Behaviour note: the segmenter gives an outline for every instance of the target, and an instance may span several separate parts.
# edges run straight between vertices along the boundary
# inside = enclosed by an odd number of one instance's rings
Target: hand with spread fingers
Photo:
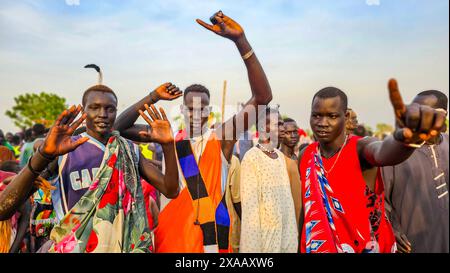
[[[145,103],[145,108],[148,114],[148,115],[139,109],[139,113],[142,117],[151,127],[150,131],[142,131],[138,133],[145,138],[161,144],[170,144],[174,142],[173,132],[170,124],[163,108],[159,108],[159,112],[154,105],[150,105],[150,107]]]
[[[40,152],[45,156],[49,158],[54,158],[58,156],[66,154],[74,150],[79,146],[87,141],[90,138],[83,137],[74,142],[71,137],[73,133],[82,123],[86,119],[86,114],[83,114],[78,120],[74,121],[83,108],[79,104],[78,107],[73,106],[69,109],[65,110],[58,118],[55,123],[50,129],[48,134],[40,148]]]
[[[415,103],[408,105],[404,105],[398,86],[396,79],[391,79],[388,85],[390,97],[390,100],[394,108],[396,119],[396,128],[394,132],[394,138],[398,141],[402,142],[406,144],[416,145],[428,140],[433,137],[437,136],[445,125],[446,112],[435,109],[428,106]]]
[[[245,36],[244,31],[242,27],[236,22],[232,19],[222,13],[222,11],[218,11],[209,19],[213,25],[208,24],[203,21],[199,19],[195,21],[207,29],[221,36],[229,39],[235,42]]]
[[[153,91],[156,97],[156,101],[158,100],[162,100],[171,101],[176,99],[182,96],[183,92],[176,86],[171,83],[166,83],[161,85]]]

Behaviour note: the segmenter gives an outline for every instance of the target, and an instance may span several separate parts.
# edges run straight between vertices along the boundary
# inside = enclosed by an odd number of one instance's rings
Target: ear
[[[351,115],[350,110],[347,109],[345,112],[345,119],[348,120],[350,119],[350,113]]]

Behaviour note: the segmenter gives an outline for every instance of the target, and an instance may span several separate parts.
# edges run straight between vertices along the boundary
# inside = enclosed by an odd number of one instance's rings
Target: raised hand
[[[145,106],[146,110],[149,115],[148,117],[143,111],[139,110],[140,114],[143,118],[151,127],[150,131],[144,131],[138,132],[141,136],[161,144],[168,144],[173,143],[174,139],[173,134],[170,123],[167,118],[167,117],[163,108],[160,108],[160,111],[157,110],[154,105],[150,105],[150,108],[146,103]]]
[[[396,79],[391,79],[388,84],[390,99],[394,109],[396,118],[396,128],[394,134],[394,138],[399,141],[409,144],[416,144],[422,141],[426,141],[433,137],[438,135],[445,124],[446,113],[432,108],[428,106],[415,103],[406,106],[403,102]]]
[[[51,158],[66,154],[74,150],[79,146],[87,141],[90,138],[83,137],[74,142],[71,138],[73,133],[82,123],[85,119],[87,115],[83,114],[78,120],[74,122],[75,119],[81,111],[82,107],[79,104],[77,108],[73,105],[70,109],[65,110],[58,118],[55,123],[50,129],[44,142],[40,148],[40,152],[45,156]]]
[[[183,95],[183,92],[176,86],[171,83],[166,83],[161,85],[153,91],[155,95],[156,95],[158,100],[164,100],[171,101],[180,97]]]
[[[242,27],[236,22],[222,13],[222,11],[220,11],[211,16],[210,20],[213,25],[210,25],[199,19],[195,21],[207,29],[221,36],[229,39],[235,42],[240,38],[244,36],[244,31]]]

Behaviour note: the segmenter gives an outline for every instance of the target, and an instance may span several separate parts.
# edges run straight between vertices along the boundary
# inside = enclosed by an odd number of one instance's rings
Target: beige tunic
[[[284,155],[277,149],[278,159],[271,159],[258,148],[254,147],[247,152],[241,164],[241,194],[242,216],[241,231],[240,252],[245,253],[296,253],[298,249],[298,232],[294,204],[292,196],[290,182],[287,170]]]

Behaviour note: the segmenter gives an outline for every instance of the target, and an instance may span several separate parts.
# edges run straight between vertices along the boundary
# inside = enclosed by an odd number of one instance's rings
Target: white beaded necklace
[[[257,145],[258,148],[262,150],[262,151],[267,153],[272,154],[276,153],[275,149],[271,150],[270,150],[263,146],[259,143]]]

